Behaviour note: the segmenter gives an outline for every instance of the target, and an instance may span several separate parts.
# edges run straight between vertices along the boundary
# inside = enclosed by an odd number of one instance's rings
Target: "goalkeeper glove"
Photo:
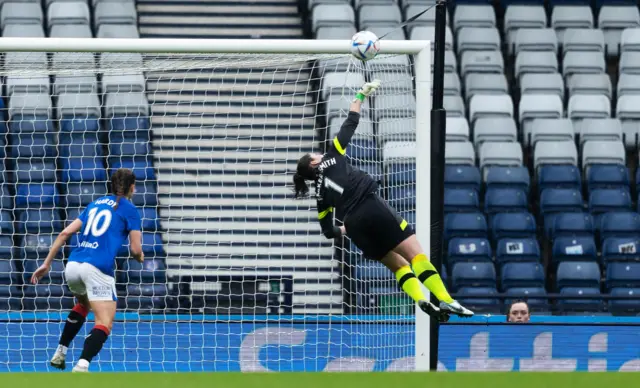
[[[357,93],[355,99],[356,99],[362,102],[367,97],[374,93],[378,87],[379,87],[381,82],[379,82],[381,81],[376,79],[371,82],[365,83],[362,87]]]

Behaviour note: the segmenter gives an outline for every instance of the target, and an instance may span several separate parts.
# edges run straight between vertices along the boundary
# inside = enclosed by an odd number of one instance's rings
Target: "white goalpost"
[[[92,366],[97,371],[364,371],[430,370],[430,318],[400,291],[392,273],[365,259],[346,237],[338,246],[321,236],[314,199],[292,200],[291,183],[297,159],[307,152],[322,152],[343,120],[360,83],[382,77],[382,87],[364,106],[360,125],[347,153],[350,163],[378,177],[382,195],[415,227],[418,239],[430,258],[430,123],[433,50],[429,41],[381,41],[379,56],[364,64],[350,55],[350,40],[264,40],[0,38],[2,96],[0,102],[0,174],[0,338],[0,371],[45,371],[73,301],[63,279],[63,264],[77,240],[72,238],[41,285],[28,285],[28,277],[44,258],[55,237],[89,202],[107,193],[111,173],[121,166],[133,169],[137,177],[135,201],[143,220],[144,267],[129,260],[124,246],[117,259],[118,313],[111,337]],[[68,364],[75,360],[92,325],[90,318],[69,351]]]

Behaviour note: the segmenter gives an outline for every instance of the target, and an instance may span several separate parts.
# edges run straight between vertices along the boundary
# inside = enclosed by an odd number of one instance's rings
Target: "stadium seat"
[[[126,298],[120,297],[118,300],[118,307],[129,311],[152,312],[161,312],[165,310],[167,303],[167,284],[129,284],[126,289]]]
[[[56,156],[56,141],[54,133],[40,134],[42,133],[26,133],[18,135],[9,135],[10,143],[7,147],[8,155],[14,159],[21,158],[43,158]]]
[[[71,182],[66,185],[66,194],[64,197],[66,201],[66,206],[71,207],[85,207],[93,201],[107,194],[107,187],[105,182],[89,182],[77,183]]]
[[[516,56],[515,67],[515,73],[516,79],[520,80],[523,75],[531,73],[553,74],[559,72],[559,65],[557,57],[553,52],[545,51],[546,52],[523,51]]]
[[[25,94],[32,93],[36,94],[49,93],[49,76],[32,76],[28,77],[16,75],[7,76],[5,83],[6,85],[7,94],[10,98],[15,93]]]
[[[555,5],[552,10],[551,17],[551,26],[556,32],[559,42],[563,42],[563,38],[564,34],[567,29],[589,29],[594,27],[594,16],[589,6],[585,5],[580,5],[568,4],[566,5]]]
[[[11,212],[6,210],[0,210],[0,233],[4,235],[12,235],[14,232],[13,221],[13,217]]]
[[[592,261],[596,262],[598,260],[595,240],[593,236],[560,236],[553,239],[552,254],[552,262],[555,264],[566,261],[571,261],[588,262]]]
[[[135,72],[131,71],[127,74],[117,75],[111,74],[102,76],[102,93],[116,93],[139,92],[144,92],[146,81],[142,72]]]
[[[476,120],[486,117],[503,117],[510,118],[514,117],[514,108],[511,96],[507,94],[484,94],[478,93],[469,99],[469,119],[471,123],[475,123]]]
[[[525,136],[529,135],[531,137],[530,142],[533,147],[540,141],[551,142],[557,142],[574,141],[574,130],[572,126],[568,125],[562,125],[567,121],[550,119],[535,119],[530,126],[531,132]]]
[[[19,158],[16,162],[16,169],[15,173],[16,183],[27,183],[48,182],[53,183],[57,181],[55,159],[51,158],[36,159],[34,158]]]
[[[90,12],[88,4],[84,1],[59,1],[57,2],[53,2],[48,5],[47,12],[47,24],[50,28],[59,24],[70,24],[89,25],[90,21]]]
[[[59,232],[62,228],[62,223],[58,214],[58,211],[53,209],[33,210],[30,209],[23,211],[19,214],[17,222],[17,229],[19,233],[30,233],[34,234]]]
[[[446,141],[456,141],[465,142],[469,141],[469,135],[470,131],[468,122],[466,118],[460,117],[451,117],[446,119]]]
[[[111,174],[113,174],[117,169],[122,168],[127,168],[133,171],[136,177],[136,181],[152,180],[156,180],[155,172],[153,167],[150,161],[145,158],[126,159],[122,158],[110,158],[109,163],[111,167]]]
[[[473,141],[477,149],[484,142],[517,142],[517,132],[515,120],[513,118],[505,117],[487,117],[477,119],[473,125],[474,131]]]
[[[528,195],[530,188],[530,177],[527,168],[523,166],[517,167],[513,167],[493,166],[485,169],[485,177],[484,181],[487,189],[512,188],[521,190]]]
[[[595,189],[591,191],[589,198],[589,210],[594,217],[596,224],[598,224],[599,216],[605,213],[612,212],[617,212],[632,211],[632,200],[628,190],[626,189]]]
[[[312,28],[314,33],[321,27],[328,27],[350,25],[355,25],[355,14],[353,8],[347,4],[318,4],[313,10],[311,14]]]
[[[580,136],[580,148],[582,148],[587,141],[623,141],[623,129],[621,121],[618,119],[608,118],[610,119],[591,119],[582,121],[576,128]]]
[[[610,262],[606,268],[606,278],[605,282],[606,288],[610,290],[615,287],[636,288],[640,288],[640,262]]]
[[[157,211],[155,207],[139,207],[138,210],[141,218],[142,226],[143,231],[148,232],[155,232],[161,229],[160,223],[160,219]],[[414,223],[412,226],[416,225]]]
[[[541,214],[544,218],[544,225],[546,230],[550,229],[553,225],[555,215],[559,213],[581,212],[583,209],[583,199],[580,191],[573,189],[558,189],[550,188],[542,191],[540,197],[540,201],[539,205]]]
[[[412,28],[409,36],[410,40],[425,40],[434,41],[435,37],[435,30],[432,26],[434,25],[432,23],[431,26],[427,25],[416,25]],[[454,46],[453,41],[454,43],[453,34],[451,28],[448,24],[445,31],[445,50],[453,50]],[[350,38],[353,34],[344,37],[344,39]],[[321,39],[318,36],[317,39]],[[432,48],[433,51],[433,45]]]
[[[534,148],[534,167],[537,172],[540,166],[550,164],[573,165],[578,166],[578,153],[574,142],[569,141],[557,142],[539,141]]]
[[[14,196],[11,195],[6,184],[2,184],[4,185],[0,185],[0,209],[5,210],[13,210],[14,206],[13,200]]]
[[[32,24],[41,25],[43,22],[43,12],[40,4],[25,2],[3,2],[0,19],[0,23],[3,28],[11,24],[19,24],[23,25]]]
[[[112,25],[104,24],[99,26],[96,38],[105,38],[128,39],[139,39],[140,35],[137,26],[134,24],[116,24]],[[356,33],[355,28],[351,27],[347,31],[351,34],[341,35],[341,39],[347,39],[351,37]],[[317,39],[324,39],[317,35],[316,36]]]
[[[135,4],[132,2],[99,2],[94,9],[94,27],[96,30],[101,26],[105,24],[128,25],[137,25],[137,14]]]
[[[628,314],[635,315],[640,309],[640,288],[619,288],[617,287],[610,290],[610,295],[613,297],[625,298],[623,299],[611,299],[608,303],[609,310],[615,315],[624,315]],[[634,296],[639,296],[638,299],[630,299]]]
[[[166,269],[163,260],[159,259],[155,259],[147,260],[142,264],[134,260],[130,259],[125,261],[124,260],[124,265],[122,272],[124,276],[123,283],[131,283],[138,284],[142,283],[149,284],[159,284],[166,283]]]
[[[49,27],[49,36],[57,38],[93,38],[93,34],[89,25],[83,24],[58,24]]]
[[[529,212],[521,212],[519,213],[500,213],[495,215],[492,219],[492,223],[491,228],[493,241],[497,241],[504,238],[516,238],[531,237],[535,235],[536,229],[535,218]]]
[[[640,27],[640,14],[636,5],[630,5],[611,3],[613,4],[604,4],[600,9],[598,16],[598,27],[603,31],[605,38],[607,54],[610,57],[617,57],[619,54],[619,47],[623,30],[629,28]]]
[[[476,192],[480,192],[481,184],[481,180],[480,173],[477,167],[470,165],[457,165],[445,164],[445,188],[465,188],[475,190]]]
[[[22,239],[19,248],[19,252],[20,256],[26,259],[38,259],[43,260],[45,259],[54,240],[54,236],[50,234],[43,234],[33,235],[27,234]]]
[[[580,172],[577,166],[568,164],[568,165],[541,165],[537,174],[537,186],[539,191],[541,192],[546,189],[573,189],[581,191],[582,183]]]
[[[511,4],[505,9],[503,29],[510,47],[513,44],[518,30],[522,28],[533,28],[542,29],[547,26],[547,16],[544,8],[540,5],[531,4],[527,5]]]
[[[627,167],[620,165],[615,165],[611,164],[609,165],[591,165],[587,172],[586,179],[589,192],[598,189],[615,189],[630,191],[630,182],[629,171]]]
[[[363,30],[369,30],[380,24],[385,25],[398,25],[402,20],[402,16],[399,7],[395,4],[364,4],[357,10],[360,29]]]
[[[495,166],[521,166],[523,163],[523,153],[520,144],[516,142],[486,142],[481,144],[478,153],[480,159],[479,164],[481,170],[484,171],[485,168]]]
[[[506,291],[511,288],[518,287],[544,287],[545,279],[544,267],[541,263],[527,262],[508,262],[503,265],[501,271],[501,290]]]
[[[9,257],[0,257],[0,291],[3,287],[10,286],[16,286],[20,284],[19,270],[16,264],[16,260],[13,260]],[[2,306],[0,303],[0,310],[3,310]]]
[[[62,170],[61,177],[64,182],[98,182],[107,180],[106,170],[103,162],[101,158],[91,157],[65,157],[61,159]]]
[[[610,262],[621,261],[640,261],[640,236],[636,237],[625,237],[621,238],[611,237],[603,241],[602,248],[602,258],[604,263],[607,264]]]
[[[142,246],[145,256],[149,258],[149,259],[162,257],[164,255],[164,251],[162,239],[160,233],[142,233]]]
[[[462,287],[496,287],[496,273],[493,263],[487,262],[458,262],[453,266],[451,274],[452,285],[452,289],[456,291]]]
[[[444,209],[445,213],[454,212],[475,212],[479,210],[479,201],[478,194],[475,190],[461,189],[449,189],[445,188],[444,199]]]
[[[496,264],[500,267],[505,264],[511,262],[540,262],[541,258],[541,251],[538,241],[534,238],[506,238],[498,241],[496,251]]]
[[[457,293],[457,297],[460,303],[476,312],[491,311],[495,311],[497,306],[498,308],[501,303],[497,297],[498,293],[495,287],[461,287]]]
[[[557,265],[556,282],[557,289],[560,290],[565,287],[589,287],[600,288],[600,269],[598,263],[593,261],[588,262],[564,261]]]
[[[521,95],[530,94],[554,94],[559,96],[563,101],[565,96],[565,87],[563,77],[558,73],[525,73],[520,78],[520,91]]]
[[[504,74],[504,59],[500,51],[466,51],[461,55],[460,62],[460,74],[462,78],[472,73],[479,73]],[[450,60],[452,66],[455,64]],[[451,54],[455,59],[455,54]]]
[[[475,165],[476,156],[475,151],[471,142],[446,142],[445,149],[445,163],[455,165]]]
[[[527,302],[531,311],[546,311],[550,307],[547,298],[547,293],[544,287],[514,287],[507,290],[506,293],[505,305],[507,306],[517,300],[523,300]]]
[[[485,217],[482,213],[451,213],[446,215],[445,214],[444,235],[446,241],[447,241],[455,237],[474,237],[487,238],[487,223]]]
[[[570,96],[581,95],[604,95],[610,101],[613,97],[613,89],[610,78],[608,74],[575,74],[568,79],[567,88]]]
[[[539,51],[556,53],[558,49],[558,43],[556,34],[554,30],[550,28],[520,28],[515,33],[515,38],[514,38],[512,51],[510,51],[510,55],[516,55],[523,51]]]
[[[466,112],[466,108],[463,100],[461,96],[455,96],[445,95],[443,98],[443,105],[446,111],[446,117],[465,117]]]
[[[485,238],[464,238],[458,237],[450,240],[448,244],[448,250],[446,258],[446,264],[450,269],[457,262],[492,262],[492,250],[489,241]]]
[[[569,51],[564,56],[562,64],[562,72],[566,79],[574,74],[600,74],[605,72],[605,57],[600,52],[592,51]]]
[[[133,198],[133,201],[136,206],[158,206],[158,192],[157,185],[153,182],[147,182],[143,181],[136,184],[136,193]]]
[[[43,27],[39,24],[7,24],[2,30],[2,37],[25,37],[41,38],[45,37],[44,31]]]
[[[598,312],[604,305],[599,287],[565,287],[560,290],[561,298],[557,301],[556,305],[560,310],[571,311],[581,311]],[[592,299],[588,297],[594,297]]]
[[[569,99],[567,111],[568,118],[573,120],[596,119],[602,119],[611,117],[611,103],[608,97],[601,94],[574,94]]]
[[[494,27],[462,27],[457,30],[456,38],[457,48],[457,54],[460,55],[466,51],[491,51],[500,50],[500,36],[498,30]]]
[[[462,28],[468,27],[489,28],[496,26],[496,16],[493,7],[487,4],[482,4],[474,3],[472,4],[459,4],[454,14],[453,25],[455,32]]]
[[[565,31],[562,46],[564,55],[571,51],[584,52],[596,52],[604,54],[605,50],[605,41],[603,32],[599,29],[572,28]]]
[[[605,213],[601,218],[601,221],[598,225],[601,242],[610,237],[633,237],[640,236],[640,214],[632,212],[613,213]]]
[[[465,101],[467,105],[475,94],[488,95],[505,95],[509,93],[509,84],[504,74],[468,73],[465,78],[464,87]]]
[[[15,200],[16,204],[16,208],[39,207],[47,208],[59,205],[59,195],[55,184],[43,183],[34,183],[30,184],[16,184],[16,195]]]
[[[42,122],[46,123],[51,116],[52,109],[52,103],[51,98],[47,92],[46,94],[40,93],[36,94],[30,93],[14,93],[9,101],[8,110],[10,120],[18,122],[25,121],[31,121],[30,125],[25,127],[23,126],[27,123],[22,123],[21,128],[27,129],[31,127],[35,128],[30,132],[45,132],[51,127],[43,125]]]
[[[485,194],[484,207],[485,212],[489,215],[498,213],[517,212],[528,211],[528,196],[522,189],[516,188],[488,188]]]
[[[588,170],[589,167],[594,164],[614,164],[625,165],[626,163],[625,157],[626,153],[623,143],[618,141],[589,141],[584,143],[582,157],[582,166],[584,170]]]
[[[388,201],[390,206],[397,209],[408,209],[415,208],[416,193],[416,189],[415,185],[411,184],[412,185],[406,185],[394,187],[390,187],[386,188]]]
[[[140,157],[146,157],[152,153],[149,142],[147,141],[128,141],[121,143],[109,143],[109,149],[110,155],[113,157],[119,156]]]
[[[527,133],[530,131],[526,127],[530,125],[533,120],[543,118],[558,119],[563,117],[564,109],[562,101],[557,94],[526,94],[521,97],[519,108],[519,117],[521,125],[526,128],[523,130]]]
[[[99,131],[99,122],[101,115],[100,102],[96,94],[66,93],[58,96],[58,110],[60,121],[60,130],[63,132],[79,132]]]
[[[73,133],[59,134],[59,155],[66,158],[71,157],[77,158],[84,157],[98,158],[103,156],[102,146],[97,135],[92,133]]]

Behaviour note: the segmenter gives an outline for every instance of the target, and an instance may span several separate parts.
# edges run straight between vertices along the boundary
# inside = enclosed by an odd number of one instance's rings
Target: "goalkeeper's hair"
[[[116,210],[122,197],[128,197],[130,194],[131,186],[135,183],[136,179],[135,175],[131,170],[124,168],[120,168],[112,175],[111,180],[111,192],[117,196],[115,208]]]
[[[308,180],[317,181],[316,169],[310,165],[312,160],[311,154],[305,154],[298,160],[296,172],[293,177],[294,189],[294,198],[302,198],[306,196],[309,192],[309,188],[306,182]]]

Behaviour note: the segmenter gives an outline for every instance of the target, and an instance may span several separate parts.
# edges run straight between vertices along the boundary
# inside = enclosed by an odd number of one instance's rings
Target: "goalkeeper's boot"
[[[85,373],[89,372],[89,362],[85,360],[81,359],[77,363],[72,370],[73,373]]]
[[[418,303],[419,307],[432,318],[441,322],[445,322],[448,321],[449,317],[448,313],[445,312],[440,309],[428,301],[426,300],[420,300]]]
[[[475,314],[471,310],[467,309],[458,302],[454,300],[450,303],[440,302],[439,308],[442,312],[446,312],[452,314],[465,318],[471,317]]]
[[[64,370],[66,367],[66,356],[61,350],[57,350],[50,362],[51,366],[57,369]]]

